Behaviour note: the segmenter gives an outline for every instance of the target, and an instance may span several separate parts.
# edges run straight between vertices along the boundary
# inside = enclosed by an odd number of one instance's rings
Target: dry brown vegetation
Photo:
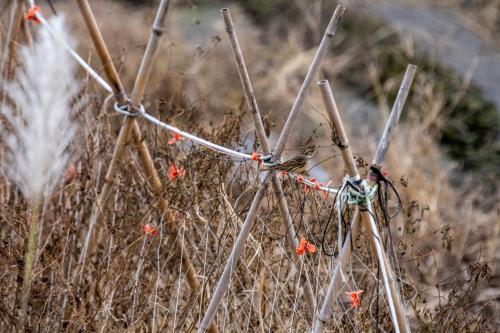
[[[105,332],[194,331],[202,317],[257,188],[258,171],[254,162],[237,162],[186,141],[169,146],[169,134],[145,122],[140,124],[164,186],[158,195],[146,181],[132,141],[114,184],[111,202],[95,248],[83,268],[76,265],[103,179],[122,118],[104,101],[107,96],[81,72],[87,104],[77,119],[82,127],[73,162],[78,174],[63,184],[43,203],[43,221],[29,313],[29,331]],[[460,173],[461,183],[452,186],[450,179],[458,162],[446,159],[438,143],[447,120],[447,90],[435,83],[435,72],[425,70],[418,73],[398,131],[394,137],[384,166],[402,198],[402,211],[390,223],[411,327],[418,332],[493,332],[499,329],[500,294],[498,194],[469,173]],[[144,102],[148,112],[184,130],[227,147],[240,147],[243,152],[256,151],[259,146],[247,111],[234,61],[221,23],[203,45],[195,49],[183,39],[176,13],[191,10],[182,6],[171,12]],[[291,264],[276,199],[270,190],[215,320],[221,332],[307,332],[311,324],[299,286],[301,282]],[[378,107],[377,125],[342,116],[364,176],[369,162],[405,69],[404,65],[385,76],[380,66],[385,54],[381,48],[386,40],[395,41],[390,52],[403,63],[415,62],[417,58],[411,42],[382,28],[364,38],[340,28],[320,76],[330,78],[333,87],[357,84],[360,67],[364,69],[365,98]],[[282,126],[315,50],[316,41],[303,37],[315,29],[301,19],[292,29],[279,20],[262,28],[249,20],[238,33],[272,144]],[[0,175],[0,331],[18,331],[17,308],[30,209],[15,185]],[[320,251],[307,257],[302,268],[309,271],[319,304],[324,295],[333,259],[320,250],[325,246],[335,252],[336,216],[331,214],[333,201],[314,191],[304,193],[302,185],[284,179],[284,189],[297,232],[319,246]],[[344,296],[336,305],[329,329],[342,332],[391,331],[391,324],[384,298],[383,286],[378,283],[376,259],[372,258],[363,233],[353,256],[348,289],[365,289],[360,307],[352,309]],[[108,1],[91,2],[127,91],[131,89],[150,29],[155,8],[127,7]],[[331,132],[318,88],[313,86],[286,156],[294,156],[302,144],[310,137],[319,148],[314,160],[321,162],[319,175],[340,185],[345,170],[337,148],[331,142]],[[56,2],[57,11],[71,14],[71,30],[79,43],[79,52],[100,72],[101,66],[75,4]],[[181,239],[196,270],[203,292],[193,293],[186,282],[185,273],[173,247],[175,237]],[[187,169],[186,177],[169,180],[170,164]],[[142,227],[148,223],[158,228],[157,236],[144,235]],[[163,217],[159,209],[159,196],[167,200],[170,209]],[[234,7],[233,14],[237,30],[244,11]],[[341,112],[350,106],[348,96],[338,97]],[[322,244],[324,225],[331,222],[326,244]],[[488,182],[499,185],[494,173]],[[1,51],[5,47],[3,24]],[[379,226],[387,235],[387,225]],[[333,12],[325,8],[325,17]]]

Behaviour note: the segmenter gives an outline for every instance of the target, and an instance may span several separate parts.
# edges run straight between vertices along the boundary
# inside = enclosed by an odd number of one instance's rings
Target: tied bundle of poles
[[[335,206],[339,223],[338,232],[339,253],[335,260],[325,295],[321,303],[317,302],[319,293],[314,291],[308,271],[300,268],[304,263],[303,258],[295,254],[299,243],[282,185],[276,170],[266,171],[253,200],[216,287],[211,295],[208,307],[200,317],[198,332],[219,332],[214,317],[228,287],[247,240],[256,221],[260,206],[270,184],[276,196],[286,236],[287,249],[291,254],[292,262],[299,273],[307,310],[312,320],[311,332],[323,332],[331,319],[334,303],[344,286],[344,275],[348,270],[354,244],[360,233],[361,224],[365,227],[371,250],[381,272],[391,320],[395,332],[410,332],[406,308],[394,270],[384,249],[380,232],[377,225],[374,199],[380,192],[384,180],[380,171],[395,128],[398,122],[416,71],[415,65],[409,65],[407,69],[374,157],[368,179],[362,179],[352,153],[330,85],[326,79],[318,83],[329,119],[331,123],[347,174],[339,188],[330,187],[314,180],[304,179],[301,175],[289,174],[292,178],[318,191],[335,194]],[[164,31],[164,23],[172,1],[161,0],[153,25],[153,27],[130,98],[125,91],[87,0],[76,0],[103,66],[107,81],[88,65],[57,32],[43,16],[38,6],[32,0],[26,18],[38,24],[60,42],[66,50],[99,85],[116,99],[115,110],[125,116],[106,174],[104,184],[91,215],[89,225],[78,261],[80,277],[76,282],[76,289],[80,283],[87,259],[95,250],[95,238],[101,237],[102,227],[116,174],[125,156],[125,147],[130,142],[137,143],[140,160],[148,180],[158,195],[163,187],[149,150],[137,122],[139,118],[168,131],[218,152],[243,161],[251,160],[270,165],[279,165],[281,156],[302,111],[306,97],[320,70],[324,58],[345,12],[344,6],[337,6],[326,29],[276,145],[272,151],[266,136],[259,108],[229,10],[224,8],[221,13],[232,49],[249,112],[256,130],[262,152],[244,153],[213,143],[163,122],[148,114],[142,105],[143,98],[159,43]],[[174,239],[174,247],[181,260],[190,288],[199,295],[203,289],[190,258],[189,251],[179,237]],[[342,212],[346,205],[355,206],[355,212],[346,236],[342,237]],[[24,282],[22,318],[26,318],[29,292],[32,276],[26,276]],[[13,17],[17,21],[24,8],[24,1],[17,1]],[[10,58],[15,44],[11,42],[3,64],[8,69],[12,62]],[[167,215],[168,204],[160,195],[159,209]],[[14,40],[19,31],[12,31],[9,40]],[[33,240],[28,247],[33,257]],[[157,331],[154,319],[152,331]],[[35,213],[38,217],[39,201]]]

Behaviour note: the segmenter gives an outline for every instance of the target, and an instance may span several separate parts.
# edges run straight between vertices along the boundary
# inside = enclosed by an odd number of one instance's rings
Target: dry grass
[[[118,176],[103,234],[76,287],[80,274],[76,265],[92,209],[102,185],[120,117],[101,104],[105,96],[89,81],[85,93],[89,98],[89,106],[78,118],[85,128],[80,141],[80,152],[74,162],[79,175],[63,184],[44,204],[39,258],[35,271],[29,323],[33,331],[151,331],[153,313],[160,331],[190,331],[202,316],[256,189],[257,170],[251,162],[237,163],[186,142],[174,146],[166,144],[170,136],[143,122],[141,126],[164,185],[162,195],[169,203],[169,214],[161,218],[157,198],[143,175],[132,143],[127,148],[127,157]],[[500,273],[498,269],[499,207],[483,207],[485,191],[466,176],[459,188],[449,183],[454,164],[445,159],[437,143],[435,123],[446,122],[443,100],[446,92],[433,86],[432,75],[421,71],[417,76],[410,101],[404,112],[407,116],[393,140],[385,166],[403,198],[403,211],[391,222],[412,326],[415,331],[498,331]],[[180,37],[173,14],[168,25],[145,102],[151,113],[174,125],[225,146],[242,147],[248,152],[257,148],[228,42],[220,25],[216,33],[220,39],[210,39],[196,52]],[[275,197],[269,192],[228,292],[219,309],[216,321],[221,331],[265,332],[306,331],[311,323],[288,255]],[[271,141],[283,124],[315,48],[304,41],[305,23],[283,32],[283,27],[264,29],[251,25],[239,34],[258,100],[272,134]],[[0,300],[0,330],[13,330],[17,321],[16,300],[20,288],[29,210],[18,189],[0,177]],[[152,9],[132,11],[109,2],[95,2],[94,9],[128,91],[143,51],[153,15]],[[334,331],[357,332],[380,326],[387,331],[391,328],[382,287],[377,284],[376,265],[366,247],[357,248],[348,287],[366,290],[359,308],[351,309],[345,299],[337,304],[330,328]],[[318,88],[312,89],[295,137],[285,154],[290,156],[310,136],[320,148],[316,160],[333,157],[321,164],[321,174],[340,184],[344,171],[337,150],[333,147]],[[324,227],[332,217],[321,193],[304,193],[301,186],[287,181],[283,182],[296,230],[320,247]],[[370,42],[344,34],[341,28],[331,55],[326,61],[324,74],[333,78],[332,86],[341,85],[355,66],[365,66],[358,57],[362,52],[374,54],[385,32],[380,30]],[[351,123],[344,117],[361,169],[377,147],[373,127]],[[203,294],[191,294],[172,245],[174,237],[181,237],[189,250],[203,288]],[[321,252],[307,257],[303,269],[308,269],[319,300],[323,297],[332,259]],[[80,54],[88,56],[95,68],[100,68],[80,19],[75,16],[73,31],[80,43]],[[369,85],[379,85],[385,96],[393,96],[405,67],[395,77],[387,78],[372,70]],[[187,176],[169,182],[168,167],[172,164],[186,168]],[[148,222],[159,229],[155,237],[143,235],[142,226]],[[328,235],[329,245],[335,250],[336,228],[333,222]],[[384,101],[372,95],[365,98],[381,105],[379,118],[384,119]],[[401,39],[399,53],[409,55],[414,51]],[[76,5],[69,3],[56,6],[61,11],[76,10]],[[123,22],[116,21],[125,14],[132,29],[123,29]],[[341,112],[348,107],[348,99],[340,97]],[[239,15],[233,12],[237,29]],[[171,234],[174,223],[179,233]],[[366,243],[363,234],[358,244]]]

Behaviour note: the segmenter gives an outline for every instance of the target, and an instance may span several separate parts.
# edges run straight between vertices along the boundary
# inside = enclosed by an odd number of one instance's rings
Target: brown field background
[[[237,163],[187,142],[174,146],[166,144],[170,136],[142,120],[140,124],[165,188],[156,195],[145,178],[133,143],[129,144],[114,186],[111,201],[93,251],[83,269],[76,265],[88,227],[90,214],[100,190],[122,119],[105,100],[107,95],[81,71],[86,107],[78,113],[79,133],[73,161],[78,175],[62,184],[44,203],[43,223],[30,306],[29,331],[109,332],[196,331],[257,187],[258,170],[252,162]],[[402,198],[402,211],[390,222],[411,326],[415,332],[498,332],[500,328],[500,296],[499,143],[500,111],[473,82],[444,64],[429,50],[422,51],[418,43],[376,16],[363,2],[349,1],[347,11],[317,79],[329,78],[362,173],[366,173],[408,62],[420,67],[384,165]],[[225,146],[252,152],[258,147],[219,9],[229,6],[272,145],[276,142],[336,2],[304,1],[312,22],[302,13],[301,1],[177,1],[170,13],[143,104],[151,114],[182,129]],[[312,324],[298,289],[300,282],[288,256],[276,200],[270,190],[216,318],[217,327],[223,332],[305,332]],[[0,331],[17,331],[17,307],[29,213],[29,209],[17,188],[0,173]],[[130,93],[149,34],[158,1],[133,2],[100,0],[90,2],[126,89]],[[362,234],[353,258],[350,278],[364,291],[361,307],[350,309],[347,297],[341,296],[329,327],[332,332],[361,332],[392,331],[382,285],[377,283],[377,266]],[[318,86],[313,85],[284,157],[293,157],[308,139],[318,146],[311,175],[336,185],[341,184],[345,168],[334,144]],[[500,6],[499,1],[428,1],[424,4],[460,18],[466,28],[498,49]],[[297,231],[319,246],[329,217],[328,204],[320,193],[304,193],[300,184],[284,180],[286,196]],[[99,73],[103,71],[75,2],[52,1],[58,15],[64,14],[80,53]],[[319,303],[323,299],[332,261],[321,250],[305,259],[304,268],[310,273]],[[203,292],[192,294],[172,245],[176,237],[181,238],[194,264]],[[172,162],[187,169],[187,176],[170,182],[167,171]],[[4,49],[8,9],[2,11],[0,50]],[[146,222],[158,227],[160,235],[148,237],[141,232]],[[169,214],[162,217],[158,205],[159,194],[169,202]],[[335,245],[337,225],[333,223],[327,238],[330,248]],[[45,16],[53,15],[47,3],[41,1]],[[385,235],[388,226],[380,226]]]

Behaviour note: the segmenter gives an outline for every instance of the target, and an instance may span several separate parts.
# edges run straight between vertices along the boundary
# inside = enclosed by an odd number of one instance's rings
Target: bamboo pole
[[[104,66],[104,70],[117,101],[121,105],[127,104],[127,97],[118,74],[94,16],[88,0],[77,0],[77,2],[98,54]],[[138,146],[140,159],[147,177],[154,189],[155,193],[160,193],[163,187],[146,144],[142,139],[141,131],[135,119],[130,117],[126,117],[125,122],[132,122],[132,134]],[[184,248],[180,238],[175,237],[175,250],[182,259],[183,268],[186,272],[188,283],[193,292],[198,293],[201,291],[200,285],[196,277],[196,272],[192,264],[188,251]],[[111,183],[106,181],[98,201],[98,206],[104,208],[110,196]],[[117,166],[112,163],[118,164],[120,162],[116,159],[112,160],[108,170],[106,180],[115,178],[107,176],[114,174],[109,170],[116,170]],[[159,202],[161,210],[165,215],[168,209],[168,204],[165,199],[160,198]],[[153,30],[153,34],[161,34],[162,32],[159,27],[163,26],[163,22],[155,22]],[[104,209],[97,212],[98,216],[94,219],[101,222],[104,217]],[[209,333],[217,333],[218,331],[215,325],[210,325]],[[146,71],[145,65],[141,65],[142,70],[139,73]],[[153,57],[154,53],[150,52],[149,57]],[[142,84],[144,87],[146,82],[144,79]],[[136,98],[140,97],[136,91]],[[130,137],[124,139],[130,140]]]
[[[209,305],[198,329],[200,333],[205,331],[214,318],[217,308],[229,286],[231,275],[238,261],[246,241],[255,222],[255,218],[268,185],[269,176],[273,177],[277,173],[274,171],[266,173],[262,182],[255,196],[242,228],[233,247],[232,251],[223,271]],[[281,134],[274,152],[275,157],[279,159],[284,149],[286,142],[293,128],[297,118],[303,106],[307,91],[318,72],[321,63],[333,38],[345,10],[343,6],[338,5],[330,21],[310,67]]]
[[[342,152],[342,156],[347,167],[349,176],[354,179],[360,180],[359,172],[355,162],[354,157],[350,149],[347,136],[343,127],[339,112],[337,107],[329,84],[327,80],[324,80],[319,83],[328,115],[337,133],[339,139],[342,143],[341,148]],[[381,269],[388,300],[389,307],[394,326],[396,332],[400,332],[398,320],[396,315],[396,311],[400,311],[402,308],[399,301],[393,294],[389,285],[388,274],[384,260],[384,254],[380,242],[380,237],[375,237],[378,233],[377,226],[373,223],[371,214],[366,211],[362,211],[360,214],[363,222],[364,220],[366,229],[371,231],[369,239],[372,249],[375,249],[374,253],[378,260]]]
[[[350,234],[347,236],[338,261],[337,261],[329,287],[319,314],[314,325],[313,332],[318,333],[323,332],[333,307],[334,301],[340,291],[343,272],[347,271],[352,251],[353,244],[350,242],[357,239],[360,229],[360,215],[357,209],[352,221]],[[376,166],[380,166],[385,158],[394,129],[398,122],[416,71],[416,66],[410,64],[407,69],[401,85],[392,111],[387,123],[374,158],[372,164]],[[410,332],[409,324],[405,315],[402,303],[394,281],[394,277],[387,257],[383,254],[383,265],[390,274],[389,277],[390,293],[397,299],[396,306],[400,306],[396,313],[399,328],[404,332]],[[338,118],[335,122],[341,120],[331,95],[331,99],[327,96],[332,93],[327,82],[322,84],[322,91],[325,97],[325,101],[329,115],[333,119]],[[346,135],[342,128],[337,127],[337,131],[339,135]],[[343,151],[343,157],[348,154]],[[369,185],[375,185],[371,180]],[[338,124],[342,127],[341,121],[336,124]],[[331,103],[333,101],[333,108]]]
[[[258,105],[256,99],[245,62],[237,37],[229,10],[226,8],[221,10],[222,15],[236,62],[239,75],[243,88],[247,104],[264,155],[269,155],[271,152],[269,143],[266,136]],[[314,294],[307,270],[300,270],[301,258],[295,255],[295,251],[297,244],[295,237],[296,233],[281,184],[276,176],[273,176],[272,181],[273,190],[278,201],[280,211],[286,232],[289,249],[293,263],[298,272],[302,272],[302,277],[304,281],[304,291],[309,313],[312,319],[315,317],[316,304]]]
[[[138,139],[140,136],[140,131],[137,123],[133,117],[126,117],[119,133],[118,137],[108,169],[106,173],[103,187],[99,196],[97,204],[92,213],[89,227],[79,259],[79,265],[81,270],[85,263],[85,259],[89,252],[92,253],[95,243],[91,241],[94,237],[93,229],[96,225],[96,234],[99,230],[105,217],[105,212],[118,167],[123,157],[127,143],[130,141],[132,132],[134,132]],[[149,72],[152,65],[152,60],[162,33],[161,27],[167,14],[169,0],[162,0],[159,6],[153,25],[153,29],[144,54],[134,87],[133,99],[132,103],[136,106],[140,104]],[[155,172],[151,157],[146,145],[141,145],[142,140],[139,141],[139,153],[149,180],[155,183],[160,181],[157,172]],[[109,57],[105,62],[105,72],[108,77],[115,81],[114,87],[118,92],[118,96],[123,102],[125,99],[125,95],[119,82],[116,70],[112,70],[110,66],[112,63]],[[87,20],[90,8],[84,1],[77,0],[88,27],[95,23],[95,18],[93,21]],[[102,37],[95,39],[98,32],[94,31],[91,35],[95,43],[99,42],[103,42]],[[103,55],[105,48],[99,48],[99,56]],[[151,161],[150,165],[147,160]]]
[[[12,64],[15,58],[15,52],[17,44],[17,38],[21,29],[22,22],[24,11],[24,0],[17,0],[12,3],[12,8],[6,39],[6,43],[0,66],[0,70],[1,86],[0,104],[2,105],[5,97],[5,93],[3,87],[4,83],[8,81],[11,77],[11,70]]]

